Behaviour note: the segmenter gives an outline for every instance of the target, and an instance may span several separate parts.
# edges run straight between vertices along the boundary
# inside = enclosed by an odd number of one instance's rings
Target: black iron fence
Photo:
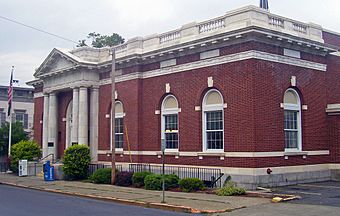
[[[107,168],[111,168],[112,167],[111,164],[90,164],[88,170],[88,174],[89,176],[93,174],[93,173],[99,169]],[[123,171],[122,165],[116,165],[116,169],[119,171]]]
[[[176,174],[180,179],[187,178],[196,178],[200,179],[204,182],[207,187],[221,187],[221,179],[224,174],[221,171],[221,169],[207,168],[191,167],[175,166],[171,166],[165,165],[165,174]],[[157,174],[162,174],[162,165],[140,164],[130,164],[124,170],[122,165],[116,165],[116,169],[119,171],[140,172],[145,172],[145,171]],[[111,168],[111,164],[89,164],[88,175],[92,175],[96,170],[106,168]]]
[[[9,164],[5,162],[0,162],[0,173],[3,172],[4,172],[8,171],[9,167]]]
[[[221,179],[223,175],[223,174],[220,169],[208,168],[191,167],[173,166],[165,166],[165,174],[176,174],[180,179],[185,178],[196,178],[200,179],[209,187],[221,187]],[[162,165],[139,164],[130,164],[129,167],[129,171],[132,172],[142,172],[147,171],[153,173],[161,174],[162,172]]]

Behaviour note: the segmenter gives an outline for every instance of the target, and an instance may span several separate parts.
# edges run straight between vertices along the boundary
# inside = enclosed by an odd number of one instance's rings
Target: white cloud
[[[32,0],[28,1],[16,0],[0,1],[0,14],[39,28],[61,35],[76,41],[80,39],[86,38],[87,34],[94,31],[103,34],[119,33],[127,39],[138,36],[142,36],[169,31],[193,21],[201,21],[222,15],[228,11],[250,4],[258,5],[260,0],[102,0],[98,1],[90,0]],[[7,84],[9,71],[12,65],[16,65],[16,74],[23,82],[31,79],[34,71],[54,47],[62,47],[71,48],[75,45],[0,19],[1,32],[0,37],[0,84]],[[275,14],[306,22],[313,22],[331,30],[340,32],[339,22],[340,18],[339,10],[340,6],[340,0],[283,0],[269,0],[270,11]]]
[[[12,66],[16,67],[15,68],[14,73],[14,79],[18,79],[20,81],[19,84],[21,86],[26,86],[25,82],[33,79],[34,68],[37,68],[41,64],[43,60],[48,54],[43,50],[35,50],[31,51],[11,52],[0,52],[0,71],[1,69],[0,78],[0,85],[8,85],[8,84],[10,78],[10,74]]]

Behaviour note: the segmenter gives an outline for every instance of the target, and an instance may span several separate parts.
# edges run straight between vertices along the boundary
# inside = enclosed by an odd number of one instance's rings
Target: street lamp
[[[116,174],[115,155],[115,49],[113,46],[111,49],[112,60],[111,79],[111,110],[112,108],[111,115],[111,143],[112,153],[111,151],[112,157],[111,161],[112,165],[112,169],[111,184],[114,185],[115,181]]]

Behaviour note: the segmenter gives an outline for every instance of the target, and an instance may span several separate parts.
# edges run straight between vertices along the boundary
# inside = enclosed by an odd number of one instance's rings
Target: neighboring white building
[[[33,93],[34,89],[25,87],[14,87],[13,99],[12,110],[13,114],[12,116],[13,122],[18,121],[22,123],[25,130],[28,134],[32,132],[33,126],[34,106],[34,102]],[[8,88],[7,86],[0,86],[0,123],[1,125],[8,120],[7,116],[8,104],[8,96],[7,92]]]

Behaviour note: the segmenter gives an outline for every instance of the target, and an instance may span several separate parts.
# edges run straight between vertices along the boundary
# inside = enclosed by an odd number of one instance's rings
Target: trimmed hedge
[[[179,186],[182,191],[187,192],[192,192],[205,189],[204,188],[204,184],[203,181],[197,178],[184,178],[179,181]]]
[[[144,187],[145,184],[144,183],[145,177],[152,174],[151,172],[137,172],[133,174],[132,179],[133,185],[137,187]]]
[[[32,161],[33,159],[37,159],[41,156],[41,152],[40,148],[36,142],[32,141],[21,141],[18,143],[13,145],[11,151],[10,165],[12,171],[17,173],[18,171],[18,164],[19,160],[25,160]]]
[[[115,185],[120,186],[125,186],[125,187],[133,185],[132,184],[132,180],[133,172],[119,172],[116,174]]]
[[[99,169],[94,172],[89,178],[89,179],[92,183],[99,184],[111,184],[112,169],[110,168],[102,168],[104,169]]]
[[[63,166],[62,166],[65,176],[67,180],[79,180],[86,179],[88,176],[88,167],[90,163],[91,159],[89,146],[85,145],[75,145],[66,149],[64,155],[63,162]]]
[[[145,187],[145,189],[150,190],[162,190],[162,175],[158,174],[152,174],[146,176],[144,181]],[[164,175],[165,179],[165,190],[176,188],[178,187],[179,178],[177,175],[171,174],[169,175]]]

